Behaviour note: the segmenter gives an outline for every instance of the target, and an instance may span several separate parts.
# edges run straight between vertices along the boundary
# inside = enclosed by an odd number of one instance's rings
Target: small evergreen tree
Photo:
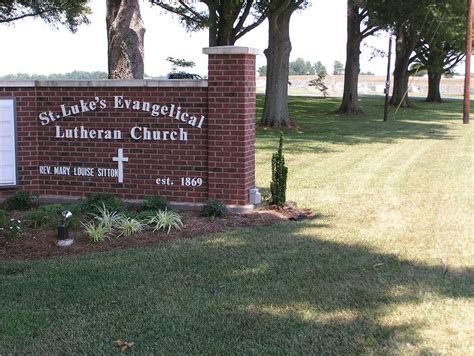
[[[309,86],[313,86],[317,89],[322,93],[323,93],[324,98],[326,98],[328,94],[327,91],[328,91],[328,87],[326,86],[325,81],[326,75],[324,75],[318,74],[316,79],[314,79],[309,82]]]
[[[272,181],[270,185],[271,195],[271,205],[282,206],[286,203],[286,185],[288,169],[285,164],[283,153],[283,133],[280,133],[279,147],[277,152],[273,154],[272,159]]]

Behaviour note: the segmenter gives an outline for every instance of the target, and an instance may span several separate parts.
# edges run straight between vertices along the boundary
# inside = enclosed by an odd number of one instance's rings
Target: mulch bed
[[[185,225],[181,230],[172,230],[168,233],[164,232],[154,232],[150,230],[128,237],[121,237],[94,244],[90,243],[88,236],[82,231],[70,231],[69,236],[75,240],[71,246],[63,247],[57,246],[57,233],[48,229],[25,229],[22,237],[15,240],[10,240],[0,235],[0,260],[32,260],[45,259],[62,256],[72,256],[100,252],[125,249],[152,245],[160,242],[179,239],[189,239],[219,232],[231,231],[247,227],[266,226],[290,220],[299,220],[312,216],[311,212],[297,209],[291,205],[284,208],[259,211],[247,214],[229,215],[225,218],[213,219],[202,217],[196,212],[182,212]]]

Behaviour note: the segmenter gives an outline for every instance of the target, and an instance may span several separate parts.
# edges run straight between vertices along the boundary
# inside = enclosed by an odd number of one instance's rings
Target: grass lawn
[[[301,127],[285,135],[286,162],[289,168],[288,199],[318,212],[318,219],[250,229],[189,240],[163,243],[155,247],[66,259],[31,262],[0,262],[0,353],[110,353],[116,350],[114,340],[135,341],[134,353],[317,353],[336,354],[359,353],[427,353],[474,354],[473,187],[473,125],[461,125],[462,101],[439,104],[416,103],[416,109],[401,110],[390,123],[382,123],[383,98],[365,98],[362,103],[367,115],[359,117],[343,117],[331,114],[338,106],[338,99],[292,98],[289,108]],[[259,129],[257,135],[257,186],[268,187],[270,175],[269,160],[278,143],[278,132]]]

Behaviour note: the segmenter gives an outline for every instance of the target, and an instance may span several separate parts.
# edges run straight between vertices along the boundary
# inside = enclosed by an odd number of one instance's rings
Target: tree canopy
[[[450,1],[428,9],[430,18],[430,24],[424,28],[420,35],[420,39],[415,48],[415,55],[412,62],[419,65],[419,70],[426,70],[435,71],[443,74],[450,73],[459,62],[464,58],[465,44],[465,22],[463,21],[465,16],[465,0],[450,0]]]
[[[190,32],[209,28],[209,46],[232,45],[240,38],[263,22],[267,15],[266,8],[263,1],[251,0],[206,0],[195,2],[180,0],[174,2],[163,0],[150,0],[150,4],[158,6],[179,16],[180,20]]]
[[[315,74],[315,70],[313,65],[312,65],[310,61],[306,61],[302,58],[298,58],[294,61],[289,62],[289,75],[304,75],[308,74],[313,75]]]
[[[6,0],[0,2],[0,23],[11,23],[18,20],[30,17],[36,17],[40,18],[46,22],[56,26],[58,24],[67,26],[70,30],[74,32],[80,24],[89,23],[87,16],[92,12],[88,5],[88,0],[65,1],[63,0]]]
[[[455,67],[465,56],[465,35],[466,31],[464,17],[465,19],[465,6],[466,4],[464,0],[450,0],[450,1],[433,6],[427,9],[429,13],[430,23],[420,31],[420,38],[415,48],[415,55],[410,60],[412,64],[409,73],[415,75],[421,72],[428,72],[428,92],[427,101],[438,102],[442,101],[439,87],[442,74],[451,74]]]
[[[319,61],[314,63],[299,57],[295,60],[289,62],[289,75],[314,75],[318,74],[327,75],[327,71],[325,66]],[[266,75],[267,68],[266,64],[258,68],[258,73],[261,77]]]
[[[337,61],[334,61],[333,71],[333,75],[339,75],[344,74],[344,66],[341,61],[335,60]]]
[[[195,66],[195,62],[184,59],[177,58],[171,57],[167,57],[167,59],[166,60],[171,63],[172,67],[172,71],[175,72],[179,70],[181,70],[185,68],[191,68]]]
[[[397,106],[409,106],[411,105],[407,95],[408,89],[409,71],[409,67],[412,61],[412,55],[423,31],[430,24],[430,9],[436,8],[442,2],[438,0],[419,0],[415,2],[411,0],[401,0],[395,1],[381,0],[364,0],[369,10],[370,21],[394,33],[396,37],[395,50],[396,55],[395,62],[393,91],[390,103]]]
[[[327,76],[327,70],[325,66],[323,65],[321,61],[319,61],[315,63],[314,68],[315,72],[318,76],[325,77]]]

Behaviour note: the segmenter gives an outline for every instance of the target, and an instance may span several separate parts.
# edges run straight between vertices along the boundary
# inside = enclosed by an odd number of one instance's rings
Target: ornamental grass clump
[[[286,200],[287,179],[288,169],[285,165],[285,162],[283,152],[283,133],[280,133],[279,147],[277,152],[273,154],[271,166],[272,166],[272,180],[270,184],[271,198],[271,204],[281,207],[285,204]]]
[[[85,230],[89,238],[89,239],[92,243],[96,243],[105,241],[105,239],[109,237],[110,232],[110,228],[104,226],[97,222],[93,220],[89,221],[81,224]]]
[[[117,225],[118,225],[119,221],[123,219],[123,215],[119,213],[116,211],[109,210],[103,202],[101,207],[96,207],[97,213],[90,214],[92,215],[94,220],[95,220],[101,225],[105,227],[110,230],[114,229]]]
[[[96,213],[91,213],[92,219],[81,224],[92,243],[102,242],[107,238],[125,236],[127,237],[141,232],[147,229],[149,225],[156,231],[161,230],[169,232],[173,229],[180,229],[184,226],[181,215],[176,212],[168,210],[148,211],[141,212],[133,217],[108,209],[103,203],[101,207],[95,207]]]
[[[117,229],[119,233],[118,236],[128,236],[126,237],[133,235],[142,231],[147,227],[147,224],[139,220],[129,217],[127,217],[123,216],[118,222]]]
[[[124,217],[123,215],[115,211],[109,210],[103,202],[101,207],[97,206],[95,207],[96,213],[91,213],[92,220],[81,224],[85,230],[89,238],[92,243],[96,243],[104,241],[106,238],[110,238],[112,236],[119,225],[119,223]]]
[[[171,229],[176,229],[180,230],[184,226],[181,215],[176,212],[168,210],[161,210],[156,212],[156,213],[148,222],[148,224],[153,225],[153,231],[155,232],[159,230],[163,230],[169,233]]]

